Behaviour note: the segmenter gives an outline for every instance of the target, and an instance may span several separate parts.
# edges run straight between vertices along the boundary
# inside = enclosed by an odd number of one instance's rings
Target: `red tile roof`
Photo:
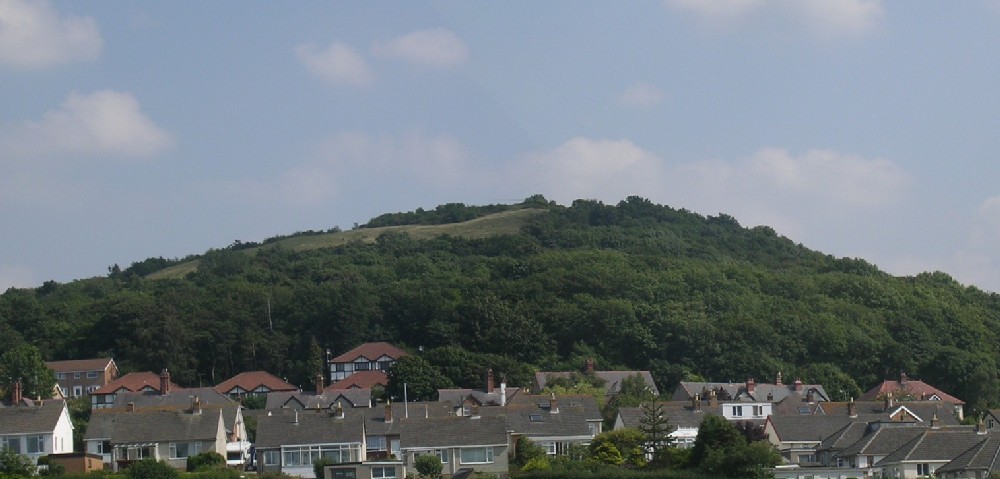
[[[99,371],[104,371],[113,360],[110,358],[98,358],[94,359],[67,360],[61,361],[51,361],[45,363],[47,367],[55,372],[76,372]]]
[[[920,380],[915,380],[909,379],[904,381],[887,380],[861,395],[858,399],[860,401],[875,401],[884,398],[886,393],[892,392],[897,401],[904,400],[926,400],[935,395],[943,402],[964,406],[965,402],[938,389]],[[901,397],[901,394],[907,396],[912,396],[912,399]]]
[[[374,342],[363,344],[330,360],[333,363],[343,363],[352,362],[356,359],[363,356],[372,362],[384,355],[394,359],[398,359],[406,355],[406,352],[387,342]]]
[[[147,386],[158,392],[160,391],[160,374],[149,372],[133,372],[122,376],[91,393],[91,395],[98,395],[113,394],[120,389],[124,388],[132,392],[136,392],[141,390]],[[183,389],[171,381],[170,386],[171,390]]]
[[[214,389],[221,394],[227,394],[235,388],[238,387],[247,392],[252,392],[262,385],[271,391],[297,391],[298,388],[283,380],[265,371],[252,371],[250,372],[243,372],[217,385]]]
[[[387,385],[387,377],[386,372],[375,370],[364,371],[356,372],[344,379],[336,382],[328,387],[325,391],[334,390],[342,390],[354,388],[369,389],[378,384],[384,387]]]

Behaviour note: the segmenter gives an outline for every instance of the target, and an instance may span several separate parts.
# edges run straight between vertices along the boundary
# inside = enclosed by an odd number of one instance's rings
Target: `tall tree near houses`
[[[661,463],[665,457],[664,451],[673,445],[674,439],[670,435],[672,428],[666,415],[664,406],[661,402],[650,401],[642,404],[641,407],[643,414],[639,422],[639,430],[645,434],[647,451],[652,455],[652,462],[657,463]]]
[[[26,398],[40,398],[44,399],[51,398],[56,381],[54,372],[45,365],[39,349],[27,343],[22,343],[8,350],[0,356],[0,388],[8,394],[12,390],[15,382],[20,381],[22,386],[22,396]]]

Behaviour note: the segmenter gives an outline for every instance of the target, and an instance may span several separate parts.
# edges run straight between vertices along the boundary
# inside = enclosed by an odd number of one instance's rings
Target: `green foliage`
[[[9,349],[0,356],[0,387],[5,391],[11,391],[15,383],[20,381],[24,398],[50,398],[56,383],[54,372],[46,366],[38,348],[30,344],[22,343]]]
[[[397,360],[387,373],[388,379],[386,394],[398,401],[402,401],[404,397],[404,384],[406,397],[409,401],[428,401],[437,399],[437,389],[453,387],[452,383],[434,367],[422,357],[414,355],[408,355]]]
[[[590,458],[598,462],[606,464],[621,464],[633,468],[643,468],[646,464],[645,450],[646,446],[646,435],[638,429],[625,428],[601,433],[593,438],[589,446]]]
[[[189,479],[236,479],[249,476],[245,473],[231,468],[221,467],[223,468],[205,469],[183,475],[184,478]]]
[[[329,465],[333,464],[333,460],[325,458],[321,458],[314,461],[313,465],[314,473],[314,477],[319,478],[325,478],[324,468]]]
[[[653,460],[653,465],[660,467],[670,464],[666,451],[673,446],[674,439],[669,436],[673,429],[666,414],[663,404],[659,402],[651,401],[642,404],[641,409],[643,414],[639,422],[639,430],[644,435],[645,443],[645,449],[651,453]]]
[[[707,474],[738,478],[764,478],[770,476],[769,469],[781,463],[781,457],[768,441],[756,441],[748,443],[742,434],[731,424],[720,416],[709,415],[702,421],[690,458],[690,464]]]
[[[588,461],[600,464],[617,466],[622,465],[625,461],[622,454],[613,442],[602,442],[597,444],[592,443],[590,449],[590,454]]]
[[[546,471],[551,469],[551,465],[549,460],[546,455],[541,455],[543,456],[534,457],[527,461],[527,463],[520,467],[520,470],[524,472],[539,471]]]
[[[519,436],[515,444],[513,457],[510,460],[510,465],[513,470],[517,470],[525,468],[527,464],[539,458],[545,458],[546,454],[546,450],[542,447],[536,444],[525,436]]]
[[[127,467],[126,474],[129,479],[176,479],[180,477],[180,473],[165,462],[152,459],[144,459],[134,462]]]
[[[209,451],[191,456],[187,458],[186,468],[188,472],[198,471],[216,468],[224,468],[226,465],[226,461],[225,457],[218,453],[213,451]]]
[[[5,447],[0,449],[0,477],[7,476],[13,478],[30,477],[36,473],[36,467],[32,460],[27,456],[19,454]]]
[[[436,477],[441,474],[443,467],[441,460],[436,455],[430,454],[416,456],[415,463],[415,467],[419,474],[424,477]]]

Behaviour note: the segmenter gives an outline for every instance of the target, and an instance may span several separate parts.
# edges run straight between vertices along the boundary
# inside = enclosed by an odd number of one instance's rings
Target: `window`
[[[263,452],[263,462],[265,466],[275,466],[279,465],[280,459],[280,451],[269,450]]]
[[[185,442],[183,443],[170,443],[169,448],[170,459],[183,459],[201,453],[201,442]]]
[[[931,475],[929,467],[929,464],[925,463],[918,463],[917,466],[917,472],[918,476],[929,476]]]
[[[755,405],[754,407],[753,405],[753,416],[758,417],[764,416],[763,415],[763,406],[759,405]]]
[[[73,397],[78,397],[82,395],[83,391],[83,390],[82,386],[73,386]]]
[[[112,452],[112,448],[111,444],[109,440],[104,440],[106,441],[101,441],[96,443],[96,453],[102,455],[110,455]]]
[[[393,365],[393,361],[389,360],[390,361],[379,361],[378,364],[378,369],[384,371],[388,371],[389,368]]]
[[[0,437],[0,448],[10,449],[11,451],[19,454],[21,453],[20,440],[20,436],[7,436],[5,437]]]
[[[45,440],[44,436],[40,435],[31,435],[26,437],[27,446],[25,451],[30,454],[36,454],[45,452]]]
[[[131,447],[126,450],[126,459],[131,460],[139,460],[149,458],[153,456],[150,452],[150,448],[145,447],[139,448],[135,447]]]
[[[79,372],[74,372],[73,375],[74,379],[80,379],[81,377],[81,373]]]
[[[538,443],[545,450],[548,455],[557,455],[557,443],[553,441],[549,441],[545,442]]]
[[[369,436],[367,444],[367,450],[372,451],[386,451],[386,436]]]
[[[371,363],[367,361],[363,361],[365,362],[356,362],[354,363],[355,371],[362,371],[371,369]]]
[[[325,445],[321,446],[306,446],[282,448],[282,466],[310,466],[319,459],[328,459],[333,463],[358,462],[358,451],[350,445]]]
[[[543,416],[540,414],[530,414],[529,416],[530,422],[543,422]]]
[[[58,380],[63,380],[67,378],[67,374],[62,372],[56,374],[56,376]]]
[[[396,478],[396,467],[374,467],[371,469],[372,475],[372,479],[392,479]]]
[[[441,460],[442,464],[448,464],[449,462],[450,454],[448,449],[439,449],[434,451],[435,455]]]
[[[476,448],[460,448],[460,462],[463,464],[481,464],[492,463],[494,462],[493,449],[492,447],[480,447]]]
[[[742,417],[743,413],[742,412],[743,407],[741,406],[732,406],[732,414],[730,414],[734,417]]]
[[[328,470],[330,474],[330,479],[356,479],[356,473],[355,469],[351,468],[334,468]]]
[[[601,424],[592,422],[588,424],[590,436],[595,436],[600,433],[600,425]]]
[[[89,379],[97,379],[98,377],[98,372],[94,371],[89,371],[91,372],[87,372],[86,377]]]

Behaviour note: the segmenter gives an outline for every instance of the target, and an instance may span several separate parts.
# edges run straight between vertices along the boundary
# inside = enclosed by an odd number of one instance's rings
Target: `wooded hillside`
[[[0,300],[0,353],[23,340],[36,345],[48,360],[112,356],[124,371],[169,369],[175,381],[183,385],[215,384],[243,370],[267,370],[306,387],[322,366],[325,348],[336,354],[367,340],[386,340],[424,353],[455,386],[478,386],[477,372],[488,366],[506,374],[513,386],[528,381],[531,369],[581,368],[586,357],[596,357],[599,369],[650,369],[662,390],[669,391],[682,379],[771,381],[779,370],[786,377],[821,383],[835,399],[845,399],[903,371],[980,407],[1000,404],[998,377],[1000,297],[961,285],[942,272],[895,278],[860,259],[837,259],[796,244],[766,227],[743,228],[729,215],[706,217],[631,197],[615,205],[580,200],[564,207],[535,196],[518,205],[479,207],[449,204],[434,210],[384,215],[352,231],[311,232],[255,243],[238,243],[181,261],[152,258],[124,269],[110,268],[109,276],[60,284],[49,282],[34,290],[9,289]],[[505,227],[487,233],[493,214],[505,215]],[[162,274],[185,263],[188,273]],[[423,225],[419,235],[403,225]],[[448,225],[453,229],[434,231],[432,225]],[[510,214],[531,207],[531,214]]]

